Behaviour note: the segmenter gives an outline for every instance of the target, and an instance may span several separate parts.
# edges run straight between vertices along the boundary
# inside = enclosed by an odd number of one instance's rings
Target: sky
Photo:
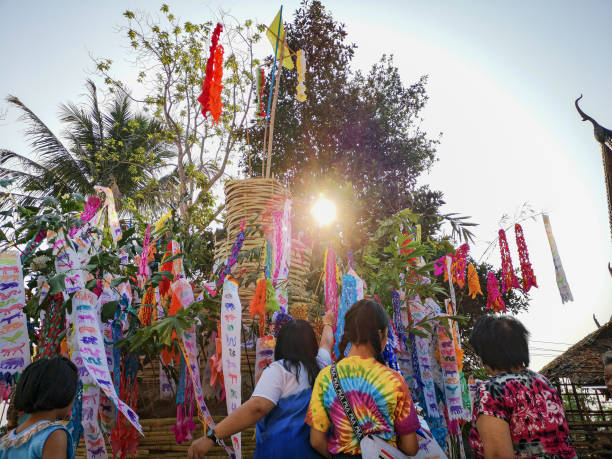
[[[427,74],[429,102],[423,112],[422,128],[436,138],[441,132],[437,163],[420,181],[444,192],[446,203],[442,211],[466,214],[479,224],[471,253],[477,260],[496,237],[503,215],[508,215],[511,224],[525,202],[538,213],[548,212],[574,301],[563,305],[556,285],[553,262],[541,218],[522,223],[539,288],[532,291],[529,311],[519,316],[531,333],[532,368],[536,370],[596,328],[593,313],[602,324],[612,315],[612,280],[606,268],[612,254],[601,154],[590,124],[581,122],[572,101],[583,93],[582,108],[602,124],[612,129],[612,48],[609,43],[612,2],[558,0],[495,2],[483,0],[415,1],[323,1],[336,19],[345,24],[349,41],[358,45],[351,67],[365,71],[384,54],[392,54],[406,86]],[[124,80],[134,79],[134,72],[125,58],[127,42],[117,28],[124,24],[121,14],[127,8],[156,14],[161,3],[139,0],[84,2],[61,0],[46,2],[0,0],[0,40],[4,65],[0,75],[0,112],[8,110],[0,125],[0,147],[25,153],[29,150],[16,114],[3,100],[7,94],[16,95],[53,129],[59,131],[58,104],[77,100],[84,92],[85,78],[93,76],[91,56],[113,58],[117,75]],[[237,18],[270,23],[281,4],[249,1],[166,1],[178,17],[192,22],[214,20],[221,8]],[[498,268],[501,262],[497,245],[484,259]],[[515,267],[519,266],[513,230],[509,230],[508,238]],[[284,1],[285,18],[289,21],[299,1]],[[262,43],[261,57],[271,51]]]

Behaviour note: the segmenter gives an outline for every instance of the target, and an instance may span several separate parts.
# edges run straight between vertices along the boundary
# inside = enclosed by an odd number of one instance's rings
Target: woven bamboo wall
[[[271,230],[272,222],[272,212],[283,208],[284,200],[291,197],[287,189],[274,179],[253,178],[245,180],[228,181],[225,186],[226,202],[226,218],[225,227],[228,235],[224,240],[218,241],[215,248],[215,257],[218,261],[226,259],[240,230],[241,223],[244,218],[248,225],[259,224],[263,233]],[[293,304],[306,305],[310,302],[309,295],[306,289],[307,278],[310,268],[312,249],[303,239],[298,236],[294,228],[291,246],[291,251],[288,287],[290,302],[290,309]],[[257,284],[252,283],[240,287],[239,294],[243,307],[243,320],[248,324],[252,323],[248,313],[248,305],[253,296]],[[235,266],[232,271],[244,277],[260,269],[259,261],[240,261]],[[247,237],[243,245],[243,251],[264,247],[265,237],[261,234],[254,234]]]

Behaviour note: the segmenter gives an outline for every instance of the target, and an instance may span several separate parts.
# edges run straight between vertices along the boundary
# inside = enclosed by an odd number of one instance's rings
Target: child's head
[[[57,418],[63,418],[70,414],[77,390],[78,378],[78,371],[75,365],[68,359],[64,357],[56,357],[51,359],[41,359],[29,365],[23,372],[17,384],[14,399],[14,404],[17,411],[28,413],[57,410]]]
[[[363,299],[355,303],[346,314],[345,321],[344,332],[339,347],[340,354],[339,358],[343,357],[347,346],[349,342],[353,345],[360,344],[370,344],[373,349],[375,357],[380,363],[384,363],[382,356],[382,352],[386,338],[389,325],[389,318],[383,307],[377,302],[370,300]]]

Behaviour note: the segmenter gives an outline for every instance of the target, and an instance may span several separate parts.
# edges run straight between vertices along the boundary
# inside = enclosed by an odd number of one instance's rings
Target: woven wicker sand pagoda
[[[247,225],[259,225],[262,231],[248,236],[244,242],[242,251],[246,251],[263,247],[265,240],[263,234],[271,227],[273,210],[282,210],[285,200],[291,198],[290,192],[274,179],[260,178],[230,181],[225,184],[226,206],[226,216],[225,227],[228,237],[217,242],[215,249],[215,257],[218,261],[226,259],[239,232],[242,220],[246,220]],[[144,366],[138,377],[138,388],[139,398],[137,410],[140,416],[144,434],[141,439],[136,458],[185,458],[190,443],[177,444],[172,429],[176,422],[176,406],[174,400],[159,399],[159,368],[156,363]],[[312,249],[306,242],[298,237],[294,229],[291,242],[291,254],[288,287],[290,298],[289,311],[303,318],[309,310],[310,301],[306,286],[311,260]],[[254,372],[255,352],[242,352],[242,363],[243,401],[248,399],[253,390],[252,379]],[[255,292],[256,283],[241,286],[239,293],[243,308],[243,321],[249,326],[252,321],[248,312],[248,305]],[[242,260],[234,266],[233,271],[245,278],[261,269],[258,261]],[[254,428],[242,432],[242,458],[252,457],[255,448]],[[227,415],[225,403],[215,400],[207,400],[208,407],[217,421],[223,418]],[[208,457],[226,458],[227,454],[220,448],[215,448]],[[81,441],[76,457],[80,459],[86,459],[83,440]],[[202,426],[198,425],[194,434],[194,438],[203,435]],[[201,359],[200,368],[205,368],[205,362]],[[107,443],[107,451],[111,451]]]

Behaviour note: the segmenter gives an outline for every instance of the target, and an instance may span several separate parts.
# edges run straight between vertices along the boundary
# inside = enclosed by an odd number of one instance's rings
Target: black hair
[[[339,361],[343,358],[347,346],[349,342],[353,344],[371,344],[374,350],[376,360],[384,364],[382,353],[382,344],[379,332],[387,333],[389,325],[389,317],[383,307],[377,302],[371,300],[363,299],[355,303],[346,313],[344,331],[339,347]]]
[[[18,381],[14,398],[15,409],[29,414],[43,411],[67,408],[76,396],[78,380],[78,371],[74,363],[65,357],[55,357],[50,359],[41,359],[29,365],[22,373]]]
[[[487,315],[476,320],[469,338],[470,344],[477,355],[482,359],[483,363],[495,370],[508,371],[518,367],[528,367],[530,360],[529,356],[528,341],[529,333],[522,323],[513,317],[507,316],[495,316]]]
[[[608,366],[608,365],[612,364],[612,351],[608,351],[604,353],[603,357],[603,361],[604,367]]]
[[[307,372],[310,386],[312,386],[319,372],[319,367],[317,361],[318,345],[314,330],[310,324],[304,320],[291,320],[280,328],[275,346],[274,357],[275,361],[283,359],[283,365],[286,370],[294,373],[297,379],[299,378],[300,368],[300,363],[303,364]]]

